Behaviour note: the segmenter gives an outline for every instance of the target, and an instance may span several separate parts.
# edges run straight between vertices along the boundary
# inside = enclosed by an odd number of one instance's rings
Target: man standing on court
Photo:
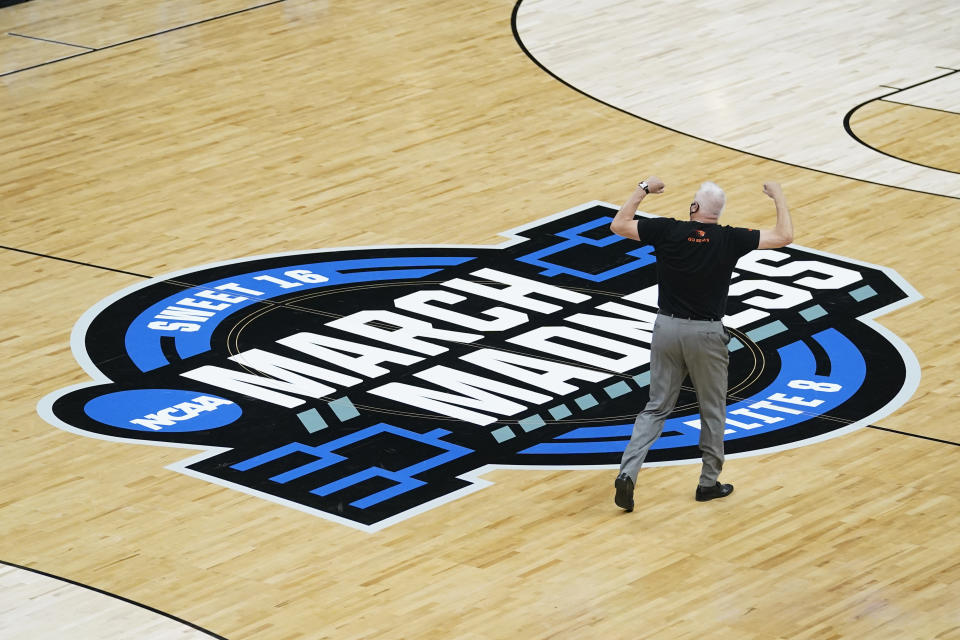
[[[659,178],[652,176],[642,182],[616,215],[609,228],[618,235],[652,245],[655,249],[659,302],[651,343],[649,402],[636,419],[631,439],[624,453],[619,474],[615,481],[615,503],[627,511],[633,511],[635,485],[640,468],[650,448],[660,435],[666,418],[674,410],[683,380],[689,374],[697,395],[701,418],[699,447],[702,453],[702,469],[695,497],[700,502],[724,497],[733,492],[733,486],[717,481],[723,465],[729,354],[727,347],[730,337],[722,323],[732,271],[738,259],[752,250],[783,247],[793,241],[793,226],[781,187],[775,182],[764,183],[763,192],[775,202],[777,219],[773,229],[760,231],[719,225],[718,220],[725,206],[725,192],[712,182],[703,182],[690,206],[688,221],[665,218],[634,218],[638,206],[648,193],[663,193],[665,185]]]

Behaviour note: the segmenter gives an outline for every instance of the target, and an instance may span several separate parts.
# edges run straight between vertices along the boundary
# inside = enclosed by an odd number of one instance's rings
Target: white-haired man
[[[635,218],[638,206],[648,193],[663,193],[664,182],[652,175],[641,183],[619,210],[610,227],[615,234],[655,246],[659,307],[651,342],[649,402],[637,417],[631,438],[624,453],[619,474],[615,481],[615,503],[627,511],[633,511],[635,485],[640,468],[650,448],[660,435],[666,418],[675,408],[682,381],[689,374],[697,395],[701,415],[700,448],[702,455],[702,469],[695,497],[699,502],[725,497],[733,491],[732,484],[721,484],[718,479],[724,460],[723,436],[725,431],[729,335],[722,323],[732,271],[738,259],[754,249],[783,247],[793,241],[793,226],[781,187],[775,182],[764,183],[763,192],[774,200],[777,217],[775,227],[766,231],[718,225],[718,220],[724,208],[726,198],[722,188],[711,182],[703,182],[690,206],[688,221],[665,218]]]

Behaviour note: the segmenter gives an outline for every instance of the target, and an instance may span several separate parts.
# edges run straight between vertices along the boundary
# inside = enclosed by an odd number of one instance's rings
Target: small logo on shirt
[[[703,230],[698,229],[693,232],[697,237],[687,237],[688,242],[699,243],[709,243],[710,239],[705,237],[706,235]]]

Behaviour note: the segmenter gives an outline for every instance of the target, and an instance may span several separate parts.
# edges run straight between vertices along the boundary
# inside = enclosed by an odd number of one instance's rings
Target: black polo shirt
[[[731,274],[738,259],[758,247],[760,232],[756,230],[666,218],[642,218],[638,219],[638,234],[641,242],[654,246],[658,279],[659,307],[662,313],[682,317],[705,320],[718,320],[724,316]]]

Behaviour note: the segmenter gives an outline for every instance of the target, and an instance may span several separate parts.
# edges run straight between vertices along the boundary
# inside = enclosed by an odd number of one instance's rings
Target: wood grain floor
[[[72,3],[31,2],[0,10],[1,30],[100,50],[0,34],[0,140],[0,201],[4,390],[0,407],[5,439],[0,458],[0,559],[78,581],[169,613],[231,640],[312,638],[791,638],[960,638],[960,537],[957,371],[960,281],[950,223],[958,213],[958,199],[850,179],[768,160],[659,127],[584,96],[544,73],[519,48],[511,30],[512,1],[484,0],[474,3],[276,2],[168,2],[145,5],[93,0]],[[798,244],[896,269],[925,299],[878,319],[912,348],[923,370],[919,388],[908,403],[876,425],[920,437],[872,428],[789,451],[728,461],[723,476],[738,488],[728,500],[700,505],[689,499],[698,470],[689,465],[644,470],[635,514],[623,515],[612,506],[612,471],[496,470],[489,488],[371,535],[167,470],[185,451],[94,440],[56,429],[36,415],[36,402],[51,391],[90,380],[69,350],[71,327],[97,301],[145,278],[201,264],[272,252],[364,245],[498,242],[497,233],[593,199],[619,203],[650,172],[665,178],[669,192],[643,205],[656,214],[681,216],[699,182],[712,178],[728,190],[727,223],[756,227],[773,222],[762,182],[782,181],[795,218]],[[915,111],[857,122],[856,133],[887,151],[884,135],[897,123],[897,155],[918,163],[931,148],[923,136],[911,141]],[[37,610],[2,603],[4,632],[15,638]],[[936,147],[936,167],[960,166],[957,147]]]
[[[960,197],[960,180],[956,174],[878,154],[845,134],[845,114],[860,104],[902,89],[901,99],[917,100],[928,94],[937,96],[936,103],[957,108],[957,72],[960,56],[955,45],[957,4],[942,0],[922,0],[906,15],[896,3],[846,4],[801,2],[769,12],[747,0],[730,2],[640,4],[623,0],[596,0],[558,4],[549,0],[522,0],[517,13],[517,35],[532,56],[564,82],[611,105],[670,128],[757,155],[841,175],[896,186],[910,183],[915,190]],[[943,20],[944,29],[934,28],[930,20]]]
[[[960,142],[960,114],[907,104],[901,104],[879,100],[869,104],[856,111],[851,120],[851,129],[855,134],[861,130],[869,131],[869,138],[862,141],[879,151],[913,162],[920,163],[960,173],[955,151]]]

